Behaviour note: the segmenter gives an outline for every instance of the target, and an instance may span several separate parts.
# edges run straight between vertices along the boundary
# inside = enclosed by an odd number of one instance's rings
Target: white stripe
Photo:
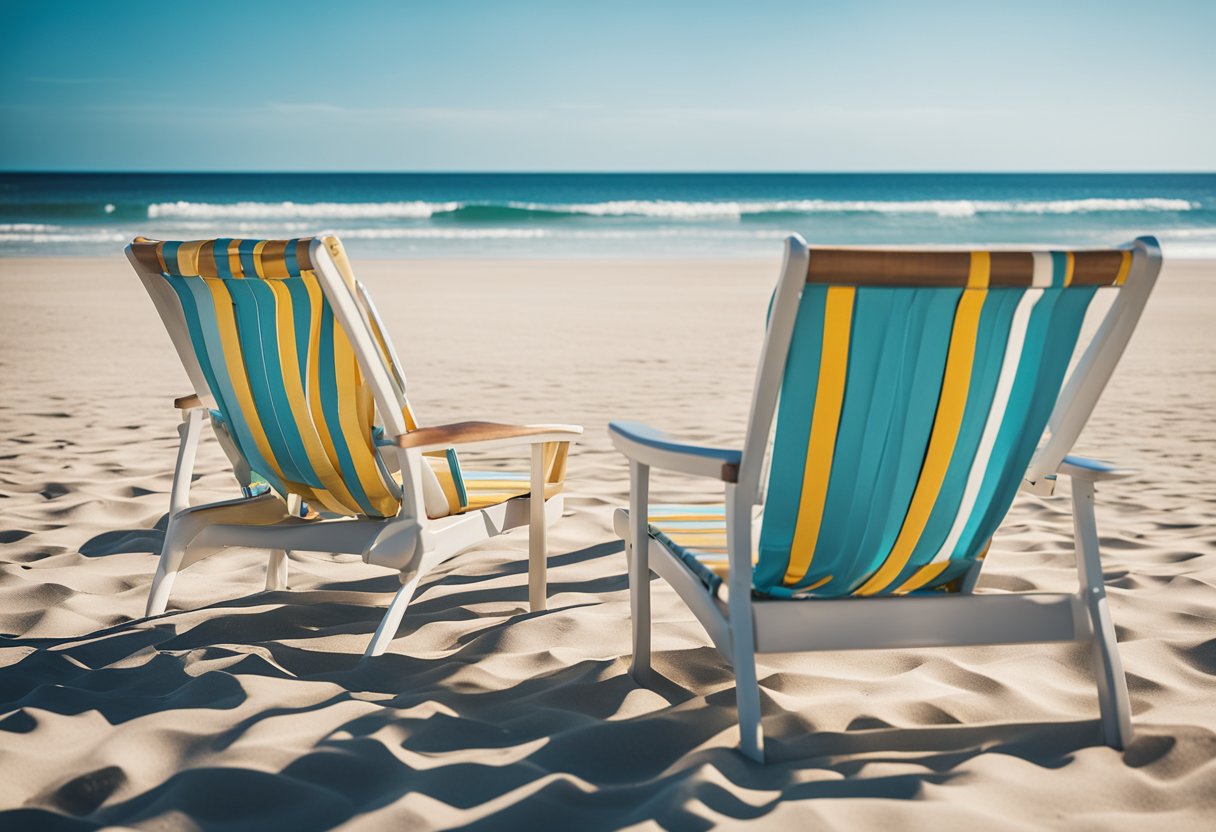
[[[1050,287],[1052,284],[1053,273],[1054,269],[1052,255],[1048,252],[1033,252],[1033,270],[1032,285],[1035,287]]]
[[[949,559],[970,517],[988,468],[994,444],[1003,420],[1020,361],[1031,311],[1044,294],[1040,289],[1029,289],[1025,293],[1014,313],[1000,373],[987,421],[975,454],[955,521],[944,543],[930,562],[937,563]],[[1035,280],[1038,280],[1038,254],[1036,254]]]

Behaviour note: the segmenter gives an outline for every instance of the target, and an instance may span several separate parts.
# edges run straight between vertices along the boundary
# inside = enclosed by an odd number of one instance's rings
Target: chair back
[[[753,581],[757,591],[776,596],[864,596],[961,587],[963,577],[976,568],[1026,475],[1048,424],[1064,426],[1043,447],[1057,458],[1036,461],[1041,474],[1050,477],[1075,441],[1135,324],[1161,263],[1155,239],[1145,238],[1122,248],[1092,251],[1013,252],[807,248],[800,240],[791,240],[786,277],[775,298],[764,361],[780,392],[767,402],[762,366],[750,431],[768,435],[771,417],[775,420],[766,502]],[[1101,286],[1132,294],[1114,303],[1062,400],[1061,391],[1089,304]],[[750,435],[743,466],[756,445]]]
[[[283,496],[295,494],[320,510],[338,515],[380,518],[398,514],[402,501],[402,488],[393,477],[377,444],[377,406],[386,432],[393,436],[408,430],[403,384],[396,380],[387,342],[372,331],[343,250],[336,237],[322,239],[264,240],[221,239],[186,242],[161,242],[138,238],[127,248],[165,320],[198,394],[215,407],[211,414],[249,466]],[[325,258],[324,271],[314,261]]]

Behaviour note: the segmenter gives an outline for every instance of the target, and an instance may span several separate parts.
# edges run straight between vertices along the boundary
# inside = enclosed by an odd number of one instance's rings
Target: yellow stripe
[[[328,510],[340,514],[359,513],[361,509],[327,456],[313,423],[300,379],[300,372],[295,333],[291,295],[285,283],[277,281],[265,282],[275,295],[280,360],[285,390],[292,414],[312,468],[326,489],[308,488],[313,500],[319,502]]]
[[[968,289],[963,292],[957,307],[938,405],[930,440],[919,479],[898,537],[881,568],[853,594],[871,595],[885,590],[898,576],[913,553],[935,504],[951,460],[966,405],[980,315],[987,293],[987,289]],[[968,285],[987,286],[990,262],[986,252],[973,254]]]
[[[1121,264],[1114,282],[1115,287],[1124,285],[1128,276],[1132,259],[1132,253],[1129,251],[1123,251]]]
[[[444,493],[450,514],[459,514],[462,507],[459,500],[459,496],[455,486],[445,454],[441,456],[429,456],[426,460],[431,469],[434,473]]]
[[[253,435],[260,454],[273,469],[270,473],[275,475],[286,485],[287,481],[272,450],[254,403],[246,371],[235,322],[232,299],[222,280],[210,278],[202,278],[212,295],[220,337],[229,376],[242,411]]]
[[[262,254],[267,242],[263,240],[256,243],[253,250],[253,259],[255,270],[257,277],[265,279],[267,276],[264,272],[262,261]]]
[[[229,263],[229,267],[233,275],[237,277],[245,277],[239,253],[240,240],[230,240],[227,253]]]
[[[966,289],[987,289],[989,285],[991,269],[991,254],[986,251],[976,251],[971,253],[970,266]]]
[[[371,429],[360,416],[360,399],[364,391],[360,389],[360,381],[356,359],[349,341],[339,322],[335,319],[333,329],[334,370],[339,403],[339,418],[341,434],[344,438],[358,478],[370,504],[383,515],[390,516],[396,514],[400,504],[383,480],[380,469],[375,460],[375,452],[371,440]]]
[[[411,407],[407,401],[402,409],[402,413],[407,432],[411,432],[417,429],[417,422]]]
[[[178,274],[185,276],[199,275],[198,262],[199,251],[204,241],[182,242],[178,248],[177,257]]]
[[[918,570],[896,590],[894,594],[901,595],[917,590],[937,577],[950,565],[951,561],[947,560],[931,563]]]
[[[310,270],[301,273],[301,279],[309,296],[311,313],[309,341],[308,368],[308,387],[309,407],[323,447],[334,470],[341,471],[340,462],[332,438],[332,431],[326,420],[320,394],[319,353],[322,300],[321,292],[314,273]]]
[[[261,253],[261,268],[260,273],[264,278],[273,279],[284,279],[289,276],[286,265],[285,259],[286,241],[278,240],[267,241]]]
[[[810,566],[821,525],[845,386],[855,291],[854,287],[832,286],[826,290],[822,355],[798,513],[785,581],[787,585],[795,584],[805,576]]]
[[[1075,267],[1075,258],[1073,252],[1069,251],[1065,252],[1066,258],[1066,269],[1064,279],[1064,286],[1070,286],[1073,279]]]

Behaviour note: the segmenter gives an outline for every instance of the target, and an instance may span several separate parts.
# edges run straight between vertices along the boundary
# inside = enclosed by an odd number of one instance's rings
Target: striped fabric
[[[221,424],[252,470],[283,496],[295,494],[320,511],[345,516],[385,517],[397,514],[402,492],[398,479],[387,471],[376,444],[382,431],[376,425],[372,392],[359,367],[349,339],[323,293],[310,260],[311,239],[264,241],[223,239],[187,242],[160,242],[137,238],[131,246],[140,263],[163,277],[181,303],[194,351],[218,408]],[[325,240],[351,292],[356,288],[341,245],[334,237]],[[387,367],[396,374],[379,321],[368,318]],[[441,456],[449,482],[462,482],[454,452]],[[463,487],[448,495],[454,513],[463,509]],[[407,403],[404,414],[409,429],[416,425]]]
[[[710,591],[716,594],[729,572],[724,504],[705,505],[652,504],[648,508],[648,519],[651,534],[685,562]]]
[[[463,504],[452,513],[479,510],[531,492],[530,472],[491,470],[462,470],[465,498]],[[562,491],[569,443],[546,443],[543,448],[543,461],[545,480],[545,498],[547,499]],[[445,459],[432,457],[428,459],[450,501],[455,497],[456,488]]]
[[[807,284],[801,298],[782,386],[754,584],[757,591],[777,597],[879,595],[948,588],[979,559],[1010,506],[1058,396],[1088,306],[1098,285],[1119,285],[1127,278],[1130,252],[991,253],[987,252],[929,253],[898,262],[868,262],[857,251],[811,250]]]

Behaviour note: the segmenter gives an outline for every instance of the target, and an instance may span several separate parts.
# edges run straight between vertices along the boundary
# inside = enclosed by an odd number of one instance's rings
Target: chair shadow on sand
[[[200,753],[221,753],[272,718],[321,712],[345,702],[375,703],[380,709],[345,720],[277,773],[240,766],[187,767],[146,791],[111,802],[129,780],[121,765],[107,765],[57,784],[15,810],[0,813],[0,827],[74,830],[143,822],[172,812],[207,827],[274,825],[302,829],[329,828],[412,796],[414,812],[437,803],[456,814],[494,803],[494,811],[459,828],[524,828],[559,816],[565,825],[608,830],[652,820],[667,829],[709,829],[698,807],[735,819],[761,818],[783,801],[829,798],[911,799],[958,776],[959,767],[981,754],[1011,755],[1043,768],[1062,768],[1078,750],[1102,743],[1098,721],[899,727],[860,717],[846,731],[825,731],[767,701],[768,719],[789,724],[774,733],[769,767],[755,766],[728,746],[702,748],[734,725],[732,678],[709,646],[661,653],[659,667],[677,668],[694,682],[688,685],[656,673],[649,691],[667,704],[642,715],[613,719],[638,689],[621,658],[578,660],[489,691],[456,676],[497,653],[510,629],[528,618],[562,614],[588,605],[577,602],[543,613],[509,615],[459,637],[455,651],[437,660],[392,653],[368,660],[356,654],[309,649],[307,640],[318,633],[364,635],[376,627],[380,609],[368,603],[368,591],[391,593],[397,580],[393,575],[327,584],[291,594],[266,592],[213,604],[180,634],[156,618],[128,622],[80,638],[11,640],[10,646],[34,648],[0,676],[0,731],[21,734],[34,730],[41,711],[68,717],[94,710],[113,726],[164,711],[218,710],[239,709],[251,696],[247,683],[257,677],[329,683],[336,692],[306,706],[272,704],[203,739],[190,735]],[[398,637],[407,651],[413,632],[431,624],[473,620],[475,605],[506,602],[526,607],[526,588],[483,584],[526,572],[526,563],[510,561],[484,574],[436,576],[423,587]],[[586,580],[552,584],[558,592],[592,596],[624,591],[626,576],[617,570]],[[1145,765],[1170,750],[1171,737],[1144,735],[1123,753],[1125,765]],[[551,558],[556,569],[621,553],[614,541]],[[864,767],[893,762],[910,773],[861,777]],[[221,672],[189,672],[189,662],[223,661]],[[428,588],[462,586],[455,596],[427,599]],[[133,658],[151,650],[155,655],[140,664]],[[733,790],[711,781],[716,777],[729,780]]]

